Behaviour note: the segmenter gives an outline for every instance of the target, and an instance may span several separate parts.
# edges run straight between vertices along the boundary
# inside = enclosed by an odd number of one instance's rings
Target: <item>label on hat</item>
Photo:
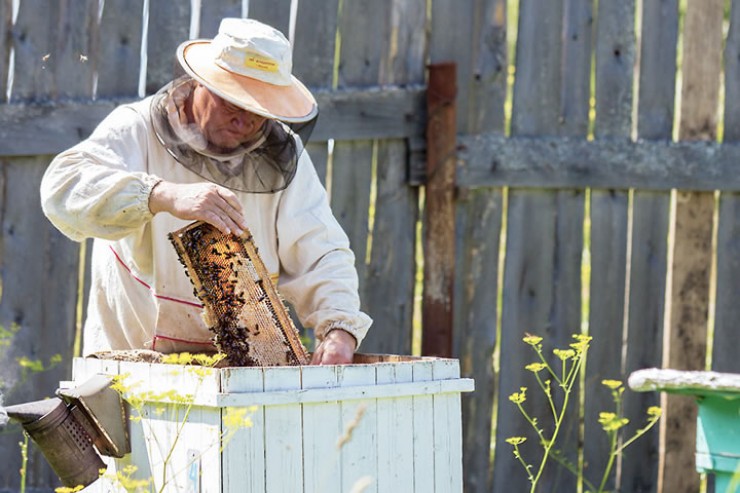
[[[275,60],[258,55],[246,55],[244,61],[244,65],[249,68],[255,69],[268,72],[278,72],[278,64]]]

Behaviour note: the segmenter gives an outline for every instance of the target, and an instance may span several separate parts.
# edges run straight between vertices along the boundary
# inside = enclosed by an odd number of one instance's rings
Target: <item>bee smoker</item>
[[[57,390],[57,397],[5,407],[6,415],[20,424],[40,449],[52,468],[65,486],[73,488],[79,485],[87,486],[99,478],[101,470],[107,468],[99,454],[119,458],[130,452],[126,413],[120,394],[110,387],[111,379],[103,375],[97,375],[76,388]]]

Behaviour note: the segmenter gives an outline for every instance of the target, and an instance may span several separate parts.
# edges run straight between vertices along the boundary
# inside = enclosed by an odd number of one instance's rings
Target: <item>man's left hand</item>
[[[337,364],[348,364],[352,362],[357,340],[349,333],[341,329],[332,329],[325,337],[314,353],[310,364],[328,365]]]

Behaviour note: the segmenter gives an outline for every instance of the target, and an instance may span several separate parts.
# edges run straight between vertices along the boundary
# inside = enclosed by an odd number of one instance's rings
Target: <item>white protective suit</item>
[[[57,156],[46,171],[41,184],[41,197],[44,213],[59,230],[75,241],[95,237],[92,258],[92,280],[83,342],[85,354],[108,349],[146,348],[164,352],[207,350],[212,336],[201,318],[202,307],[167,235],[189,223],[162,212],[153,217],[148,206],[150,191],[160,179],[182,184],[199,183],[205,180],[176,161],[158,141],[151,124],[150,97],[139,102],[118,107],[100,124],[89,138]],[[331,212],[326,194],[307,153],[302,152],[295,177],[287,189],[274,193],[248,193],[235,191],[243,207],[245,219],[267,268],[278,281],[280,294],[294,306],[301,321],[307,327],[313,327],[319,341],[332,328],[345,329],[361,342],[372,320],[360,310],[357,275],[348,239]]]

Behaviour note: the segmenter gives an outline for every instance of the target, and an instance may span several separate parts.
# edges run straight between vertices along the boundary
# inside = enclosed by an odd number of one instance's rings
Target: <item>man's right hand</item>
[[[149,197],[149,208],[152,213],[167,212],[178,218],[185,220],[201,220],[211,224],[227,235],[232,232],[240,236],[246,227],[241,204],[234,193],[230,190],[212,183],[180,184],[168,182],[163,180],[154,186]]]

